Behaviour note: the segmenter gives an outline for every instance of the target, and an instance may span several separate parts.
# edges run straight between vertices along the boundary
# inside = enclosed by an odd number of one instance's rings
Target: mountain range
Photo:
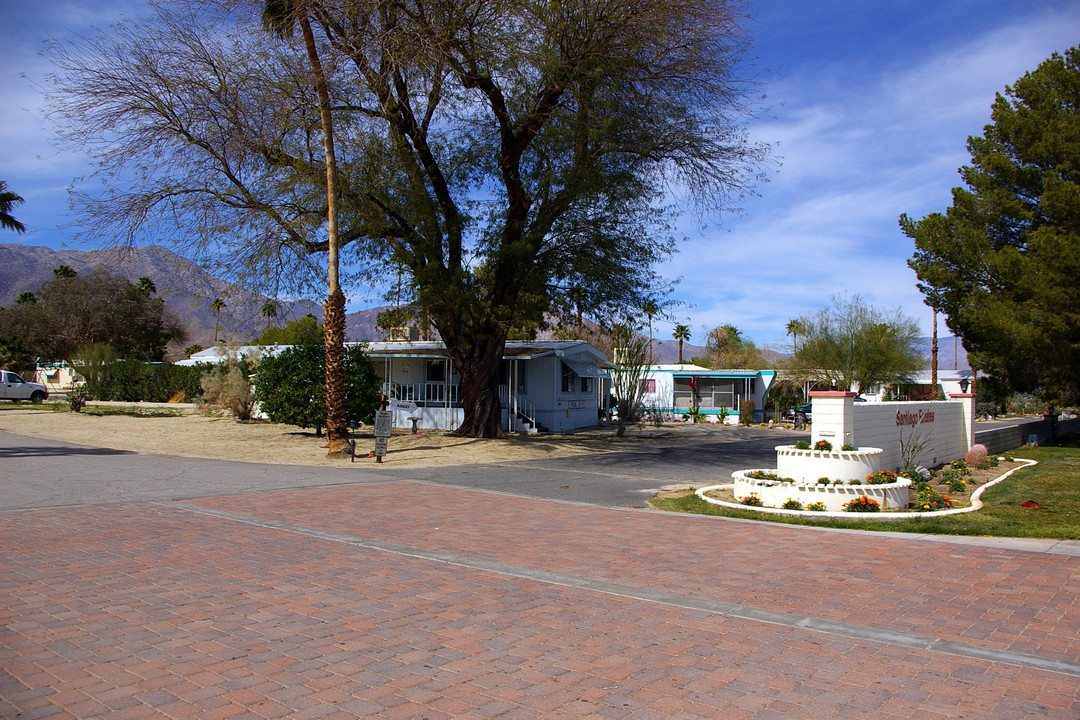
[[[268,324],[261,311],[268,297],[213,276],[197,264],[159,245],[133,249],[54,250],[49,247],[0,242],[0,306],[11,305],[23,291],[35,291],[54,277],[53,269],[64,264],[81,273],[97,270],[124,277],[133,283],[145,275],[154,282],[157,294],[188,330],[186,344],[214,345],[218,317],[209,304],[219,296],[225,303],[217,330],[218,339],[243,343],[259,336]],[[347,314],[346,337],[349,341],[379,340],[383,335],[376,328],[376,317],[386,307],[375,307]],[[322,308],[317,302],[302,299],[294,301],[277,300],[277,316],[271,321],[278,326],[311,313],[322,321]],[[653,355],[657,364],[672,364],[678,361],[678,341],[654,336]],[[952,335],[939,338],[939,369],[951,369],[954,364]],[[692,357],[703,355],[706,347],[683,343],[683,361],[689,363]],[[765,349],[769,363],[776,363],[787,358],[784,354]],[[920,349],[929,362],[931,338],[921,338]],[[966,368],[966,352],[958,345],[958,367]],[[540,334],[540,340],[551,339],[552,333]]]

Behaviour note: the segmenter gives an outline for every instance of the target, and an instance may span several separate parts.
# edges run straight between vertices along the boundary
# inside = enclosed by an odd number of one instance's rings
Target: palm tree
[[[339,181],[334,144],[333,122],[326,76],[319,55],[308,13],[307,0],[265,0],[263,7],[263,23],[265,28],[283,37],[290,36],[296,23],[300,26],[318,100],[327,183],[328,257],[328,297],[324,305],[324,340],[325,348],[326,426],[329,445],[328,457],[344,457],[349,446],[349,436],[345,408],[345,379],[344,356],[345,324],[345,298],[339,283],[339,248],[338,219]]]
[[[277,302],[272,300],[267,300],[261,307],[260,312],[266,319],[266,330],[270,328],[272,320],[277,317]]]
[[[26,231],[25,225],[14,218],[11,213],[15,205],[21,204],[25,201],[21,196],[7,189],[7,185],[5,181],[0,181],[0,227],[8,230],[12,230],[20,234]]]
[[[31,291],[22,291],[16,298],[16,303],[20,305],[27,304],[36,304],[37,300],[35,294]]]
[[[54,279],[73,278],[77,276],[76,271],[69,266],[62,264],[53,269]]]
[[[793,319],[788,321],[786,328],[786,334],[793,336],[793,354],[797,353],[798,350],[797,341],[799,334],[804,334],[805,330],[804,324],[798,319]]]
[[[649,339],[649,351],[648,356],[650,365],[654,364],[653,347],[653,327],[652,323],[654,316],[659,315],[660,309],[656,302],[650,299],[643,303],[641,310],[648,317]]]
[[[678,352],[678,363],[683,365],[683,353],[684,341],[689,341],[691,337],[691,332],[689,326],[682,324],[676,324],[673,333],[673,338],[679,341]]]
[[[210,306],[211,310],[215,312],[215,332],[214,339],[215,345],[218,341],[218,337],[220,325],[220,315],[222,310],[226,307],[226,303],[220,297],[216,297],[211,301]]]
[[[156,285],[150,277],[142,276],[138,278],[136,285],[137,290],[138,290],[146,295],[153,295],[156,291]]]

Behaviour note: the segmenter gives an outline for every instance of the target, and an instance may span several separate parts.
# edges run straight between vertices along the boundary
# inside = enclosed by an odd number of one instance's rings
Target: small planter
[[[777,455],[776,474],[807,483],[814,482],[820,477],[828,477],[845,481],[858,480],[863,481],[866,476],[879,471],[882,452],[881,448],[865,447],[852,450],[831,450],[827,451],[806,449],[798,449],[791,445],[782,445],[775,448]]]

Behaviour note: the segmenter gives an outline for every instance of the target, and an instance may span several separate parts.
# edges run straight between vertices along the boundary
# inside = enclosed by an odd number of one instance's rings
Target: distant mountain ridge
[[[213,344],[216,316],[209,303],[220,296],[227,306],[221,311],[219,340],[247,342],[261,334],[267,322],[261,311],[268,297],[215,277],[197,264],[161,246],[151,246],[129,250],[116,248],[84,251],[78,250],[54,250],[47,247],[9,243],[0,245],[0,305],[11,305],[23,291],[36,291],[46,282],[53,279],[53,268],[66,264],[79,273],[101,270],[134,282],[141,276],[149,277],[156,285],[156,293],[189,331],[185,344],[200,344],[208,347]],[[277,325],[311,314],[322,320],[322,308],[318,303],[304,299],[295,301],[278,301],[277,316],[272,322]],[[379,308],[351,314],[347,319],[347,337],[351,340],[370,340],[376,337],[374,324]]]
[[[189,336],[184,345],[198,343],[209,348],[214,342],[215,314],[209,307],[214,297],[221,297],[227,304],[221,315],[220,339],[246,343],[262,333],[267,324],[260,311],[268,297],[215,277],[197,264],[161,246],[150,246],[136,249],[64,250],[14,243],[0,243],[0,306],[10,306],[21,292],[37,290],[53,277],[53,268],[66,264],[81,273],[96,269],[134,281],[144,275],[155,282],[157,293],[187,328]],[[350,341],[382,340],[383,334],[375,328],[377,316],[386,306],[349,313],[346,319],[346,338]],[[314,301],[303,299],[296,301],[279,301],[278,316],[272,321],[277,325],[311,314],[322,320],[322,307]],[[958,357],[954,364],[952,335],[939,337],[939,370],[967,369],[967,357],[962,345],[956,346]],[[678,359],[678,341],[653,336],[653,355],[657,364],[675,364]],[[704,355],[706,347],[683,343],[683,361],[689,364],[694,357]],[[929,368],[931,337],[919,338],[919,349]],[[790,356],[765,349],[767,361],[774,367]],[[544,331],[539,339],[552,339],[554,331]]]

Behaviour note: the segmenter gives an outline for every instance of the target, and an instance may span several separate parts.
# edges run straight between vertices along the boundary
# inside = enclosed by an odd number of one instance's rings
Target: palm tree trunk
[[[327,83],[308,16],[303,10],[298,17],[317,92],[327,179],[328,259],[328,297],[324,305],[324,324],[326,408],[326,421],[329,457],[343,457],[348,454],[349,438],[345,408],[344,350],[345,330],[345,299],[339,284],[339,249],[338,216],[339,182],[334,144],[333,125]]]

